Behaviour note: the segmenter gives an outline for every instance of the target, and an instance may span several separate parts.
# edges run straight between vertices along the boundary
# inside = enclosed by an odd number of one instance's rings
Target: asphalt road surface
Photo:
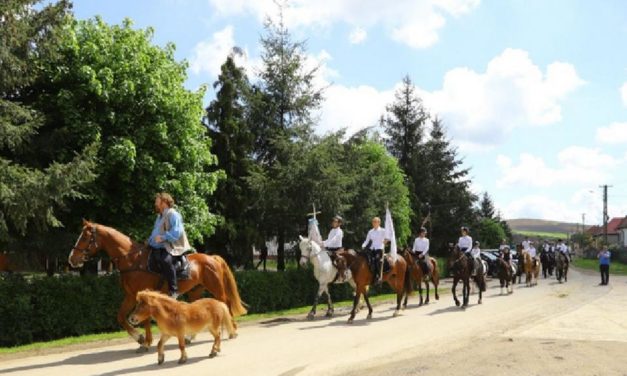
[[[415,296],[410,301],[410,307],[398,317],[392,318],[393,308],[392,304],[383,304],[375,308],[374,319],[367,321],[363,310],[352,325],[346,325],[346,311],[340,312],[332,319],[318,318],[314,321],[306,321],[304,315],[241,326],[238,339],[223,341],[221,354],[215,359],[208,359],[211,343],[207,334],[200,335],[196,342],[188,347],[188,364],[178,365],[179,350],[175,340],[171,339],[166,349],[164,365],[158,366],[155,348],[146,354],[135,354],[136,345],[132,342],[49,355],[39,355],[18,359],[0,359],[0,374],[15,375],[73,376],[80,375],[280,375],[511,375],[627,375],[627,277],[611,276],[610,286],[598,286],[598,274],[571,270],[568,283],[558,284],[554,279],[540,280],[537,287],[529,288],[517,285],[512,295],[501,295],[496,281],[490,281],[482,305],[476,305],[477,295],[471,295],[471,306],[465,310],[455,307],[450,294],[443,295],[440,300],[427,306],[417,307]],[[445,282],[441,289],[450,290],[450,282]]]

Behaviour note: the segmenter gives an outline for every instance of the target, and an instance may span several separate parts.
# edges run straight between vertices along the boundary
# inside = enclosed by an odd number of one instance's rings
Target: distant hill
[[[534,219],[508,219],[507,222],[512,230],[513,233],[522,235],[546,237],[566,237],[566,234],[576,231],[578,227],[578,223],[571,223],[555,221]],[[587,229],[590,226],[586,226]]]

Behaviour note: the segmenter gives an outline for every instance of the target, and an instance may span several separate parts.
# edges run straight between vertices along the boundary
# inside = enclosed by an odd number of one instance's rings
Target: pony
[[[338,284],[349,283],[353,288],[357,288],[352,278],[350,270],[347,270],[347,276],[343,279],[338,276],[338,270],[333,263],[328,253],[321,248],[319,244],[307,238],[300,236],[299,248],[301,252],[300,265],[304,267],[309,261],[313,266],[314,275],[318,283],[318,289],[314,299],[313,305],[306,319],[313,320],[316,314],[317,307],[319,300],[323,293],[327,295],[327,310],[326,317],[332,317],[334,312],[333,304],[329,290],[329,285],[333,283]]]
[[[180,302],[159,292],[145,290],[137,293],[137,306],[129,317],[129,322],[136,325],[151,318],[154,318],[161,333],[161,337],[158,344],[158,365],[164,364],[164,346],[166,341],[173,336],[177,338],[181,355],[178,363],[183,365],[187,360],[187,354],[185,350],[185,335],[197,333],[207,328],[214,338],[214,342],[208,358],[214,358],[221,350],[221,334],[223,327],[228,331],[230,340],[237,336],[234,323],[228,308],[224,303],[212,298],[203,298],[190,303]]]
[[[145,335],[140,333],[128,323],[127,317],[136,303],[137,293],[146,289],[155,290],[161,285],[161,275],[148,271],[147,267],[150,251],[143,245],[133,241],[129,237],[110,227],[83,220],[83,227],[76,243],[70,252],[68,259],[69,264],[75,268],[81,268],[86,261],[95,256],[101,250],[106,252],[112,262],[120,273],[121,286],[124,292],[124,298],[118,311],[117,318],[118,322],[140,346],[137,352],[144,352],[148,350],[153,342],[150,320],[146,320],[142,323],[145,331]],[[191,266],[190,279],[180,280],[178,284],[180,294],[187,293],[188,300],[192,302],[200,298],[205,289],[209,291],[213,297],[225,303],[232,317],[237,317],[247,313],[239,294],[233,274],[224,259],[218,256],[196,253],[187,256]],[[167,286],[163,286],[159,290],[166,292]]]
[[[547,278],[548,276],[552,276],[556,261],[554,252],[550,252],[548,251],[542,250],[540,254],[540,259],[542,266],[542,270],[543,278]]]
[[[420,300],[419,305],[422,306],[423,302],[422,283],[424,282],[426,289],[426,300],[424,300],[424,304],[429,304],[430,298],[430,282],[433,283],[435,291],[435,299],[439,301],[438,287],[440,278],[438,265],[436,259],[429,257],[430,268],[429,273],[425,275],[422,268],[418,263],[418,257],[411,252],[409,248],[406,248],[403,253],[403,256],[407,264],[409,274],[417,284]],[[403,307],[406,307],[409,294],[406,294]]]
[[[522,255],[524,264],[523,264],[525,276],[526,276],[525,282],[527,287],[531,287],[537,285],[537,280],[539,276],[541,268],[541,263],[538,259],[535,265],[531,256],[527,251],[523,251]]]
[[[497,274],[499,278],[500,284],[500,291],[501,295],[503,294],[503,290],[505,287],[508,294],[512,294],[515,281],[516,277],[516,266],[509,266],[511,265],[500,256],[497,261]]]
[[[346,262],[347,267],[351,274],[356,287],[356,292],[354,297],[353,306],[348,321],[349,325],[353,323],[361,296],[363,296],[369,311],[366,319],[371,319],[373,311],[368,295],[368,289],[375,276],[370,269],[365,252],[358,253],[352,250],[340,250],[336,256]],[[402,299],[411,290],[410,277],[407,271],[407,265],[406,260],[402,257],[398,256],[394,259],[390,256],[383,256],[387,257],[390,264],[390,270],[383,274],[383,281],[387,283],[396,293],[397,297],[396,302],[397,302],[393,317],[398,316],[400,312]]]
[[[453,277],[452,293],[456,306],[464,308],[468,306],[470,293],[470,283],[471,277],[478,287],[478,304],[482,304],[482,292],[486,290],[485,271],[478,271],[475,276],[471,276],[473,267],[472,263],[457,245],[449,244],[449,251],[448,268]],[[456,293],[456,288],[460,280],[463,282],[462,291],[462,296],[463,304],[458,300]],[[484,268],[483,263],[482,264],[482,268]]]
[[[556,259],[556,277],[559,283],[562,283],[562,278],[566,283],[567,281],[567,277],[569,265],[569,262],[566,255],[561,252],[557,252]]]

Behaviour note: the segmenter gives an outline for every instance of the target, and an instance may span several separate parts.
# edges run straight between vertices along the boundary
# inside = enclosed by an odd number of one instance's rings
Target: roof
[[[608,223],[607,228],[607,235],[617,235],[620,228],[627,228],[627,217],[616,217],[611,219]],[[586,231],[593,236],[604,235],[604,226],[592,226]]]
[[[624,216],[626,217],[622,219],[622,221],[617,228],[618,229],[620,229],[627,228],[627,216]]]

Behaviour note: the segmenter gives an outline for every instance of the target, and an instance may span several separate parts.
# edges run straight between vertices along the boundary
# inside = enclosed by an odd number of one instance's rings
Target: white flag
[[[395,262],[397,258],[397,247],[394,226],[391,213],[388,206],[386,208],[385,225],[385,238],[390,241],[390,254]]]
[[[311,241],[313,241],[319,245],[323,250],[324,248],[323,241],[319,231],[317,219],[313,218],[311,218],[310,220],[309,218],[308,232],[308,236]]]

